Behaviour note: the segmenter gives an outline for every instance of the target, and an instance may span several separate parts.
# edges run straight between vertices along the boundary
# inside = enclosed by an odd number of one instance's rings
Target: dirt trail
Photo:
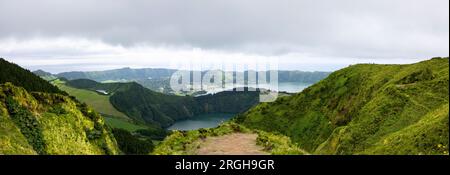
[[[257,134],[234,133],[232,134],[216,137],[208,137],[197,151],[196,153],[199,155],[265,155],[269,153],[262,151],[263,147],[256,145]]]

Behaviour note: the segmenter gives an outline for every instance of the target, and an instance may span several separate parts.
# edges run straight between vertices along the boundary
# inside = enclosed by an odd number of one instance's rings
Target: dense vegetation
[[[430,60],[408,65],[386,65],[364,64],[355,65],[332,73],[329,77],[293,96],[280,98],[275,103],[262,103],[236,118],[236,121],[247,127],[272,132],[277,132],[287,135],[302,148],[316,154],[448,154],[449,130],[449,58],[435,58]]]
[[[34,74],[29,71],[24,69],[17,65],[9,62],[5,60],[2,58],[0,58],[0,84],[4,83],[9,82],[15,85],[15,86],[19,86],[25,88],[27,91],[32,92],[39,92],[56,93],[65,94],[65,93],[61,91],[56,87],[50,84],[46,81],[42,79],[38,76]]]
[[[116,142],[108,128],[104,124],[102,117],[84,104],[82,104],[64,95],[38,92],[30,93],[23,88],[17,87],[10,83],[0,85],[0,154],[103,154],[118,154],[119,152]]]
[[[152,125],[158,127],[168,127],[176,121],[189,118],[199,114],[214,113],[236,113],[243,112],[259,102],[259,91],[230,91],[218,93],[213,95],[209,95],[197,97],[168,95],[152,91],[134,82],[128,83],[99,83],[92,80],[83,79],[67,81],[67,85],[77,88],[87,89],[93,91],[100,90],[104,90],[112,94],[109,98],[112,105],[118,110],[122,112],[135,121]]]
[[[253,106],[259,103],[259,90],[248,90],[248,88],[244,88],[244,91],[225,91],[217,93],[212,95],[212,94],[200,96],[194,98],[196,102],[201,108],[201,113],[239,113],[244,112]]]
[[[140,139],[136,136],[132,135],[129,131],[122,129],[115,128],[112,131],[117,141],[119,147],[122,151],[123,153],[128,154],[138,154],[144,155],[149,154],[153,150],[154,146],[151,140],[147,139]]]
[[[115,92],[110,98],[110,100],[113,106],[135,120],[158,125],[162,127],[167,127],[174,123],[174,121],[192,117],[200,110],[192,97],[187,97],[167,95],[155,92],[145,88],[136,83],[129,83],[127,89]]]
[[[19,104],[13,97],[9,96],[4,100],[11,118],[14,123],[18,128],[23,135],[24,135],[28,142],[38,154],[46,154],[46,146],[43,139],[42,129],[37,120],[35,116],[28,110],[24,107]]]
[[[119,150],[116,141],[112,135],[110,129],[105,125],[102,117],[85,104],[80,102],[74,98],[66,96],[66,93],[29,71],[6,61],[0,58],[0,150],[0,154],[48,154],[52,155],[57,154],[119,154]],[[45,72],[38,72],[37,73],[45,74]]]
[[[202,144],[204,139],[208,137],[212,137],[221,136],[234,133],[254,133],[258,134],[257,144],[262,146],[265,151],[271,154],[281,154],[300,155],[305,154],[305,152],[292,143],[288,137],[277,134],[256,130],[249,129],[241,125],[235,123],[231,121],[231,122],[224,123],[217,127],[216,128],[202,129],[190,131],[175,131],[170,135],[161,143],[154,148],[153,154],[160,155],[192,155],[196,154],[197,150]]]

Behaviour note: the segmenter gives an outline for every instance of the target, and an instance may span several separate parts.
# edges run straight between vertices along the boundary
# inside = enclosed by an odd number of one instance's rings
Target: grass
[[[294,143],[293,143],[289,137],[279,134],[278,134],[257,130],[255,131],[258,135],[257,140],[256,139],[257,145],[264,146],[264,151],[270,152],[273,155],[308,155],[309,153],[301,149]]]
[[[283,97],[272,103],[261,103],[243,114],[237,116],[236,121],[249,128],[284,134],[289,137],[302,148],[314,154],[405,154],[443,154],[448,155],[448,135],[449,69],[449,58],[435,58],[414,64],[402,65],[391,65],[359,64],[342,69],[331,74],[327,78],[297,94],[289,97]]]
[[[95,92],[88,90],[74,88],[66,85],[60,81],[54,81],[53,83],[59,88],[64,91],[71,95],[76,97],[80,101],[85,103],[94,108],[97,112],[108,115],[108,116],[112,116],[123,119],[129,119],[126,115],[119,111],[110,103],[109,98],[110,96],[105,95],[101,95],[96,92]]]
[[[195,150],[198,148],[200,139],[213,136],[220,136],[228,134],[235,132],[248,132],[248,130],[240,125],[232,123],[225,123],[216,128],[203,129],[188,131],[173,131],[173,133],[164,139],[165,140],[156,146],[152,154],[159,155],[190,155],[195,154]]]
[[[106,124],[113,128],[117,128],[124,129],[128,131],[133,132],[140,129],[147,129],[148,127],[144,125],[136,124],[130,122],[130,121],[122,119],[108,117],[104,117],[105,121]]]
[[[71,87],[66,85],[61,80],[56,80],[51,83],[57,84],[55,85],[62,90],[75,97],[82,102],[84,102],[90,106],[103,115],[106,124],[113,128],[117,128],[124,129],[128,131],[133,132],[140,129],[147,129],[148,127],[144,125],[140,124],[136,124],[124,114],[119,111],[113,107],[109,100],[109,96],[105,95],[101,95],[97,93],[90,90],[80,89]]]
[[[191,155],[195,154],[197,149],[201,147],[202,141],[208,137],[214,137],[226,135],[234,133],[255,133],[259,135],[256,141],[256,144],[264,147],[264,151],[274,155],[302,155],[307,153],[299,148],[295,144],[291,142],[290,138],[288,137],[273,133],[263,132],[265,131],[255,130],[249,129],[243,126],[232,121],[221,124],[221,125],[215,128],[203,129],[188,131],[175,131],[160,143],[156,146],[152,154],[159,155]]]
[[[118,154],[119,152],[116,142],[100,115],[87,106],[78,103],[67,96],[51,93],[40,93],[38,92],[28,93],[24,88],[16,87],[9,83],[0,85],[0,154],[38,154],[61,155],[67,154],[71,155],[88,154]],[[5,134],[2,132],[7,131]]]

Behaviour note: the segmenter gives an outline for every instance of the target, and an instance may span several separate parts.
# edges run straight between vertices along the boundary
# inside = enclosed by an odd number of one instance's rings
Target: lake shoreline
[[[208,114],[203,114],[195,116],[191,118],[177,121],[172,125],[164,129],[171,130],[181,130],[183,131],[194,130],[202,128],[212,128],[216,127],[222,123],[228,121],[233,118],[236,114],[232,113],[212,113]]]

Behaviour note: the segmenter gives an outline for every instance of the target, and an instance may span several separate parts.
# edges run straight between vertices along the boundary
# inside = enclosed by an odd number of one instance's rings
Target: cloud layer
[[[37,1],[15,0],[0,0],[0,45],[6,48],[0,49],[0,55],[13,56],[15,60],[36,57],[74,57],[79,59],[102,55],[111,55],[115,58],[124,52],[133,53],[141,48],[140,52],[148,52],[160,49],[169,51],[182,50],[188,51],[199,49],[209,53],[225,53],[229,55],[248,55],[260,57],[278,57],[296,62],[300,59],[326,58],[353,59],[400,59],[411,60],[424,59],[434,56],[449,56],[449,1],[443,0],[330,0],[217,0],[139,0],[131,1],[81,0],[43,0]],[[157,59],[146,56],[145,59]],[[292,55],[302,55],[297,58]]]

